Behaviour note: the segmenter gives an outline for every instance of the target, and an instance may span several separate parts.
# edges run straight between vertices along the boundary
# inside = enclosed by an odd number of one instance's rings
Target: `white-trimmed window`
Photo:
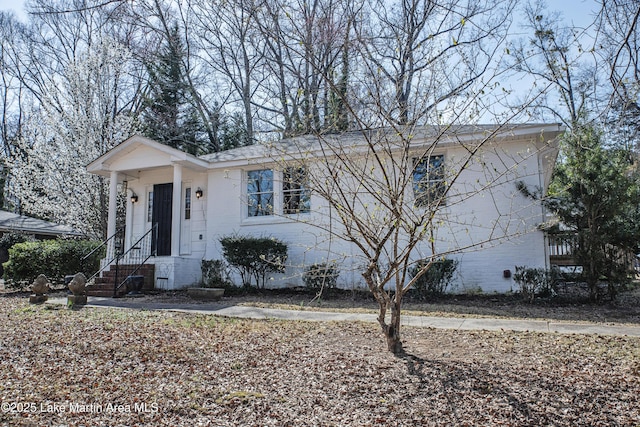
[[[414,159],[413,179],[414,203],[415,207],[425,207],[440,200],[444,196],[446,188],[445,183],[445,157],[441,154],[436,155],[432,155]]]
[[[273,182],[273,171],[268,169],[247,171],[247,215],[248,217],[267,216],[273,214],[274,199]]]
[[[310,193],[308,185],[308,177],[306,168],[302,167],[288,167],[283,170],[282,190],[283,196],[283,214],[293,214],[306,213],[310,212]]]

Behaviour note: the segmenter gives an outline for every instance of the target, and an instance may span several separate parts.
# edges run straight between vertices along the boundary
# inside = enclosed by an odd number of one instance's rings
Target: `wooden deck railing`
[[[574,233],[566,232],[564,233],[550,233],[546,235],[548,247],[549,261],[551,265],[562,266],[579,266],[574,257],[574,249],[577,245],[577,237]],[[629,266],[629,270],[635,272],[636,275],[640,275],[640,261],[634,252],[617,249],[619,250],[614,251],[616,257],[621,261],[625,263]]]
[[[554,264],[554,260],[571,260],[573,257],[573,249],[576,244],[576,236],[572,233],[559,233],[555,234],[547,234],[548,251],[551,263]]]

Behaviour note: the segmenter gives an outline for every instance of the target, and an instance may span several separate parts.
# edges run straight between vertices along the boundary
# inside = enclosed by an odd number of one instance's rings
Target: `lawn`
[[[503,332],[459,331],[405,328],[403,334],[407,355],[399,358],[385,351],[383,339],[375,325],[360,323],[317,323],[228,319],[193,314],[117,309],[71,309],[29,305],[23,294],[6,294],[0,298],[2,321],[0,328],[0,399],[2,403],[0,425],[15,426],[200,426],[352,426],[481,425],[640,426],[640,338]]]

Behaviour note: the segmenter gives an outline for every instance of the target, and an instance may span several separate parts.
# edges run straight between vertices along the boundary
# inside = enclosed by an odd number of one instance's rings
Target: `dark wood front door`
[[[171,240],[172,218],[172,207],[173,185],[172,183],[154,185],[152,220],[153,224],[158,224],[158,228],[157,237],[152,238],[152,245],[156,252],[157,256],[166,256],[171,255]]]

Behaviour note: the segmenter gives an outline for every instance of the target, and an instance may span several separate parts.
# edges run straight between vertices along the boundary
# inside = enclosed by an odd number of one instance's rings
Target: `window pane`
[[[310,211],[310,193],[308,188],[306,168],[286,168],[283,172],[283,214],[289,214],[306,213]]]
[[[153,193],[152,191],[148,193],[147,208],[148,208],[147,215],[147,221],[150,222],[152,221],[153,207]]]
[[[247,172],[247,185],[248,207],[248,217],[258,216],[272,215],[273,211],[273,170],[257,170]]]
[[[414,159],[413,184],[415,202],[415,206],[424,207],[442,198],[445,192],[444,169],[444,155],[435,155],[418,159]]]
[[[191,189],[192,188],[188,187],[185,190],[185,217],[184,215],[185,220],[191,219],[190,218],[191,208]]]

